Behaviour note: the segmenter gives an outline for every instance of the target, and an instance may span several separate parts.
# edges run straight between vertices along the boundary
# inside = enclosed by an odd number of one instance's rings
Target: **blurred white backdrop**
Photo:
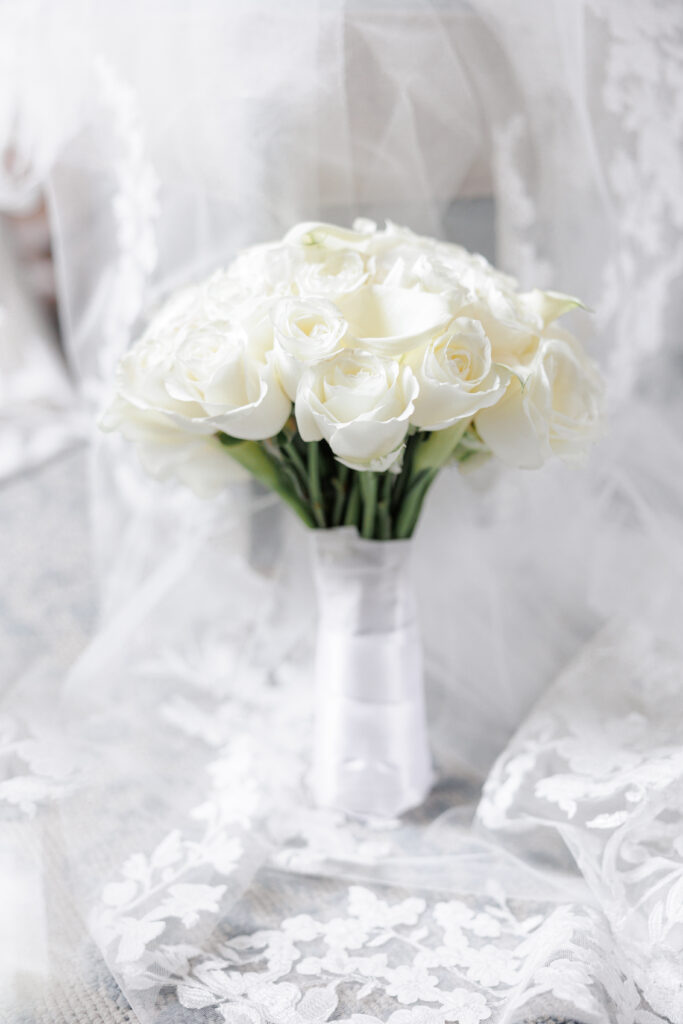
[[[0,805],[7,811],[8,859],[27,858],[21,897],[49,955],[21,970],[14,956],[7,991],[8,1020],[88,1020],[95,1012],[145,1021],[219,1020],[281,1019],[183,1002],[179,994],[200,954],[216,956],[216,937],[250,884],[241,866],[216,905],[203,908],[199,927],[173,941],[200,951],[172,969],[152,938],[145,945],[146,989],[122,952],[110,886],[129,857],[188,827],[192,805],[256,783],[269,809],[251,818],[239,836],[252,864],[289,865],[298,844],[309,850],[305,868],[339,879],[383,877],[414,890],[427,883],[413,860],[421,853],[441,888],[478,900],[493,876],[512,898],[554,901],[554,873],[579,864],[561,883],[588,915],[571,939],[547,939],[546,968],[562,944],[591,947],[591,983],[565,999],[546,987],[524,1014],[571,1014],[582,1020],[681,1020],[679,849],[652,821],[681,822],[680,765],[669,731],[683,724],[666,688],[678,674],[683,576],[683,445],[681,323],[683,287],[683,11],[677,0],[530,0],[508,5],[499,0],[337,0],[54,3],[3,0],[0,11],[0,204],[9,216],[46,204],[60,333],[31,298],[31,284],[7,221],[0,237],[0,518],[4,535],[2,625],[5,704]],[[418,539],[418,581],[429,662],[434,742],[443,781],[423,821],[398,832],[387,858],[366,855],[373,836],[321,838],[328,824],[306,819],[296,759],[307,744],[307,661],[312,601],[303,533],[267,498],[242,486],[211,505],[145,478],[126,444],[99,436],[94,425],[117,359],[167,291],[228,261],[242,246],[281,235],[295,221],[321,218],[348,224],[358,215],[395,221],[482,252],[526,284],[576,293],[595,311],[573,322],[607,374],[610,432],[583,472],[553,466],[539,475],[447,476],[434,491]],[[637,743],[616,726],[612,762],[573,771],[606,796],[594,814],[616,814],[609,855],[587,812],[567,846],[546,844],[547,833],[568,833],[533,802],[536,767],[552,775],[568,735],[599,747],[601,715],[643,724]],[[501,840],[477,846],[465,828],[484,778],[502,753],[487,804],[507,807],[504,825],[485,802],[479,825],[527,833],[521,862],[506,860]],[[632,894],[625,879],[651,837],[664,871],[656,895]],[[535,701],[604,623],[613,623],[571,676],[557,702],[526,718]],[[239,732],[257,751],[255,772],[215,781],[230,741]],[[517,1020],[519,994],[482,983],[492,1020]],[[528,794],[504,772],[507,763],[523,774],[528,758]],[[649,666],[632,685],[618,682],[630,663]],[[293,742],[269,752],[268,736],[289,731]],[[340,1020],[361,1011],[350,998]],[[534,873],[545,857],[554,870]]]

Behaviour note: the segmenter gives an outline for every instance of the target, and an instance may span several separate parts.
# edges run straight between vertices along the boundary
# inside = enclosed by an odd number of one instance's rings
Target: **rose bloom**
[[[399,460],[418,391],[418,385],[412,370],[396,361],[367,352],[345,351],[331,359],[309,368],[302,377],[297,391],[295,409],[299,431],[304,441],[326,440],[339,461],[353,469],[382,472],[394,466]]]
[[[190,433],[179,427],[163,414],[141,409],[117,396],[100,419],[100,427],[107,432],[117,430],[128,440],[134,443],[141,463],[146,472],[158,480],[176,479],[189,488],[200,498],[214,498],[230,483],[247,478],[247,474],[234,459],[226,458],[225,450],[216,436]]]
[[[211,322],[205,316],[201,299],[189,300],[176,315],[178,300],[174,297],[157,315],[141,339],[122,358],[117,375],[116,390],[119,396],[138,408],[164,414],[175,424],[188,432],[209,434],[222,431],[241,439],[263,439],[279,432],[291,411],[291,406],[278,381],[269,349],[272,345],[272,334],[265,307],[254,307],[245,321],[227,320]]]
[[[135,444],[144,467],[157,478],[176,476],[198,493],[214,494],[243,471],[226,454],[215,435],[219,430],[239,439],[266,439],[279,431],[291,413],[291,403],[279,384],[267,345],[269,327],[264,336],[263,311],[252,312],[251,324],[206,321],[201,293],[196,289],[187,289],[172,298],[156,316],[141,339],[122,357],[117,374],[115,397],[99,422],[104,430],[118,430]],[[219,471],[219,460],[225,467]]]
[[[542,338],[523,378],[514,375],[502,400],[490,408],[480,410],[475,419],[475,425],[482,439],[494,455],[510,465],[521,468],[539,468],[552,454],[570,462],[582,461],[591,443],[598,439],[602,431],[602,403],[604,386],[596,364],[588,358],[577,341],[569,334],[556,329],[547,337]]]
[[[539,290],[520,292],[516,281],[460,246],[423,237],[389,222],[383,230],[368,220],[356,220],[352,229],[321,223],[297,224],[282,240],[251,247],[202,283],[178,291],[163,306],[141,338],[120,360],[114,400],[101,421],[105,429],[117,429],[134,442],[147,469],[159,477],[176,476],[198,490],[213,494],[236,470],[235,461],[214,436],[221,431],[240,440],[259,441],[277,437],[294,410],[303,441],[327,441],[338,461],[355,470],[399,471],[408,429],[439,431],[472,421],[486,447],[501,460],[517,467],[536,468],[552,456],[576,462],[600,433],[603,385],[596,367],[571,335],[555,327],[555,319],[581,303],[567,295]]]
[[[502,398],[510,379],[510,371],[493,363],[490,342],[481,324],[476,320],[460,317],[452,321],[448,328],[425,347],[409,354],[406,358],[420,386],[411,423],[430,431],[443,429],[460,420],[469,419],[480,410],[495,404]]]
[[[290,297],[279,300],[273,307],[270,314],[274,330],[274,343],[275,363],[282,386],[290,398],[294,400],[298,383],[305,368],[341,352],[349,326],[334,304],[324,299],[306,299]]]

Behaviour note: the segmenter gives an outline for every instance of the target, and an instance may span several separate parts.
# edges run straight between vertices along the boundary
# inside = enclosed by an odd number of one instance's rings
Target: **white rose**
[[[437,293],[449,293],[452,302],[465,303],[468,291],[476,295],[479,287],[488,287],[491,282],[514,288],[517,282],[493,268],[483,256],[472,254],[460,246],[416,235],[409,230],[387,222],[386,230],[376,235],[370,247],[371,259],[373,263],[375,283],[419,289]]]
[[[586,356],[578,342],[568,333],[556,331],[552,337],[542,338],[524,383],[514,376],[503,399],[492,407],[481,411],[475,418],[476,428],[489,449],[502,461],[521,468],[537,468],[554,453],[566,461],[580,461],[591,443],[601,435],[603,383],[596,364]]]
[[[452,305],[448,295],[384,285],[367,285],[352,294],[339,298],[337,305],[349,324],[349,328],[359,348],[387,356],[398,356],[427,342],[449,322],[453,315]]]
[[[477,412],[494,404],[501,399],[510,379],[510,371],[492,363],[491,345],[479,321],[461,317],[454,320],[443,334],[428,344],[425,349],[410,354],[406,359],[414,372],[420,388],[411,422],[417,426],[430,431],[443,429],[460,420],[471,418]]]
[[[374,354],[355,351],[345,351],[329,360],[307,369],[301,379],[296,398],[296,418],[301,437],[306,441],[326,440],[339,461],[353,469],[383,472],[399,461],[418,389],[418,385],[411,368]]]
[[[325,222],[303,222],[294,226],[284,237],[284,244],[298,247],[302,246],[311,248],[318,247],[329,250],[348,249],[367,250],[376,235],[376,223],[359,217],[354,223],[353,229],[349,229]]]
[[[202,315],[203,298],[201,285],[189,285],[178,290],[169,296],[153,316],[142,336],[144,338],[157,338],[164,337],[170,345],[173,339],[183,331],[190,320]]]
[[[258,293],[255,289],[252,282],[243,282],[235,275],[227,271],[222,270],[215,273],[204,283],[202,298],[204,320],[212,322],[219,322],[232,319],[244,312],[248,312],[259,298]]]
[[[160,480],[175,478],[193,490],[199,497],[208,498],[215,496],[229,484],[249,476],[240,465],[231,458],[215,436],[187,433],[164,414],[141,409],[117,395],[101,419],[100,426],[105,431],[118,430],[128,440],[134,443],[141,463],[149,474]]]
[[[493,361],[517,372],[530,364],[535,355],[543,325],[539,318],[523,314],[514,292],[500,286],[499,282],[487,277],[479,281],[476,288],[471,290],[467,301],[459,311],[459,315],[480,321],[491,344]]]
[[[223,431],[237,438],[253,440],[266,438],[278,433],[290,415],[291,403],[280,387],[269,354],[264,357],[251,349],[247,333],[241,325],[208,323],[201,327],[186,325],[183,335],[175,336],[171,345],[166,339],[147,338],[136,344],[121,360],[118,378],[118,393],[137,408],[163,413],[188,432],[207,434]]]
[[[415,248],[403,247],[389,250],[379,255],[374,261],[374,281],[387,287],[402,288],[441,294],[447,294],[452,305],[466,301],[467,293],[461,282],[461,275],[455,269],[444,264],[432,253],[427,253]]]
[[[289,397],[294,399],[299,381],[305,368],[327,359],[341,351],[348,331],[348,324],[334,304],[324,299],[285,298],[278,301],[272,308],[271,315],[274,331],[274,358],[280,380]]]
[[[457,271],[462,285],[475,294],[486,294],[491,288],[506,294],[511,294],[515,292],[518,286],[517,280],[493,267],[483,255],[464,252],[464,256],[453,254],[449,255],[447,251],[458,248],[443,243],[438,250],[446,265]]]
[[[313,248],[305,251],[307,258],[295,275],[295,282],[301,297],[325,297],[333,300],[355,291],[367,282],[369,274],[362,254],[353,250],[321,250]]]
[[[285,245],[279,241],[253,246],[241,252],[223,274],[227,282],[231,281],[238,287],[250,295],[261,297],[289,294],[297,271],[303,261],[303,256],[294,247]]]
[[[416,235],[411,231],[388,222],[385,231],[377,233],[370,247],[370,257],[373,269],[374,283],[395,287],[411,288],[416,286],[423,287],[426,278],[433,273],[434,241]]]
[[[537,289],[527,293],[516,293],[515,288],[516,282],[496,272],[479,278],[476,282],[470,281],[472,287],[469,299],[459,313],[480,320],[491,342],[493,360],[517,371],[524,371],[535,357],[541,337],[549,324],[564,313],[581,305],[579,301],[569,296],[554,292],[545,292]]]

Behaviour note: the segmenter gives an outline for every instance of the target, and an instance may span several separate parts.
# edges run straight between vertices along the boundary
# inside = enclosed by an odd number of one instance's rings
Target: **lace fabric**
[[[542,700],[489,777],[478,811],[479,821],[500,835],[515,837],[540,825],[555,831],[570,852],[606,914],[615,940],[629,961],[635,982],[658,1012],[674,1021],[683,1014],[683,989],[680,976],[680,910],[677,894],[681,888],[680,819],[683,754],[680,747],[680,661],[634,623],[623,623],[602,633]]]
[[[427,656],[429,714],[440,780],[423,808],[390,825],[349,820],[312,807],[305,780],[310,751],[313,594],[303,535],[270,498],[241,485],[211,506],[144,478],[122,442],[93,438],[89,455],[94,551],[85,548],[80,455],[0,492],[9,573],[2,618],[16,626],[7,634],[0,756],[2,902],[3,1013],[9,1021],[103,1019],[296,1024],[337,1020],[363,1024],[508,1024],[545,1018],[636,1024],[681,1020],[680,671],[682,452],[677,327],[680,318],[681,10],[673,0],[590,3],[326,3],[173,6],[162,15],[153,5],[5,4],[1,11],[0,137],[17,155],[2,177],[2,202],[14,206],[40,187],[48,192],[54,228],[62,321],[80,409],[92,421],[115,360],[155,302],[169,289],[303,218],[387,217],[466,242],[472,216],[496,208],[496,261],[526,282],[574,290],[597,312],[576,322],[608,371],[613,408],[609,434],[581,475],[556,466],[539,475],[444,475],[434,489],[415,543],[417,588]],[[87,562],[96,575],[100,621],[92,623],[92,592],[78,587]],[[46,538],[40,565],[28,558],[40,530]],[[34,661],[26,637],[42,634],[45,647]],[[29,568],[35,600],[17,597]],[[490,225],[477,220],[475,237],[488,240]]]
[[[65,862],[81,866],[69,892],[139,1020],[174,1019],[272,1021],[468,1021],[533,1019],[547,1013],[589,1021],[676,1020],[681,1010],[676,885],[682,867],[676,841],[680,827],[680,661],[629,623],[604,631],[540,702],[491,771],[471,829],[469,822],[478,785],[445,775],[423,810],[393,824],[356,821],[312,808],[306,789],[311,709],[306,636],[279,668],[249,658],[242,673],[224,671],[245,624],[229,614],[234,631],[201,643],[204,657],[141,661],[139,650],[109,661],[119,710],[93,708],[59,745],[34,715],[31,737],[6,734],[6,752],[27,761],[38,783],[17,808],[50,840],[43,853],[53,872],[55,830]],[[151,612],[145,624],[151,651],[169,613],[168,602]],[[130,693],[145,683],[147,705],[143,720],[130,721]],[[72,680],[70,699],[83,709],[85,677]],[[596,677],[603,683],[599,702],[593,698]],[[208,574],[202,565],[195,580],[204,584]]]

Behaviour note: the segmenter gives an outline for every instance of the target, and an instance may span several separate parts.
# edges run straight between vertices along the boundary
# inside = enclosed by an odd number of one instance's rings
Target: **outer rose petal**
[[[494,406],[481,410],[475,418],[475,426],[482,439],[494,455],[504,462],[516,467],[532,469],[540,467],[551,453],[547,440],[543,435],[542,428],[529,405],[525,402],[522,385],[517,378],[513,378],[504,397]]]
[[[401,447],[407,431],[407,417],[382,423],[371,421],[359,421],[341,425],[336,429],[331,431],[328,440],[339,461],[355,469],[367,469],[377,472],[382,472],[391,467],[401,455]]]
[[[497,405],[478,414],[474,422],[482,438],[494,454],[504,461],[521,468],[536,468],[552,454],[569,461],[582,461],[590,445],[601,434],[603,382],[595,364],[587,356],[575,338],[566,332],[555,331],[552,335],[541,339],[538,352],[530,368],[523,387],[517,379],[513,379],[503,400]]]
[[[262,375],[262,392],[257,402],[237,409],[226,411],[220,415],[211,418],[217,429],[225,431],[235,437],[247,440],[262,440],[276,435],[283,427],[292,412],[292,404],[280,385],[270,362]]]
[[[463,419],[469,419],[478,412],[499,402],[510,378],[509,372],[501,367],[499,372],[492,371],[483,388],[477,391],[458,390],[448,384],[434,381],[420,380],[420,394],[416,404],[416,411],[411,421],[420,428],[431,431],[444,429]]]
[[[295,406],[295,412],[298,429],[302,439],[306,442],[317,441],[322,440],[324,435],[319,425],[319,419],[324,422],[324,418],[317,415],[313,408],[313,404],[308,395],[304,395],[303,389],[301,389],[301,397],[297,399]]]
[[[231,483],[244,479],[249,476],[236,461],[232,459],[216,437],[189,433],[179,428],[164,414],[153,411],[144,411],[117,396],[100,419],[100,427],[107,431],[119,430],[125,438],[135,444],[140,462],[149,474],[160,480],[177,478],[201,498],[213,497]]]
[[[164,415],[178,428],[190,434],[212,435],[219,431],[223,431],[234,437],[245,440],[262,440],[273,436],[281,430],[291,413],[291,402],[282,389],[270,363],[262,370],[259,394],[256,400],[233,409],[227,408],[219,414],[211,415],[186,415],[174,410],[166,410],[158,405],[148,407],[150,411],[155,411]],[[188,411],[194,411],[197,403],[188,403]],[[145,411],[144,402],[140,403],[141,411]]]

